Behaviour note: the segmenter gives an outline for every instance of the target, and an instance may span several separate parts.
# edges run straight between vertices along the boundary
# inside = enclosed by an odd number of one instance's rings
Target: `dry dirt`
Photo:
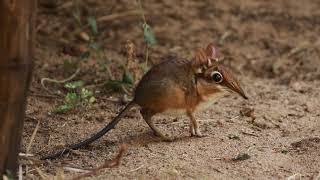
[[[115,129],[93,144],[77,151],[66,157],[51,161],[34,161],[34,165],[22,158],[20,163],[24,166],[29,163],[26,177],[32,179],[41,179],[40,173],[53,177],[63,167],[74,167],[82,169],[97,167],[117,155],[120,144],[127,144],[128,148],[118,168],[100,170],[94,177],[98,179],[278,179],[290,178],[315,179],[320,178],[320,49],[320,1],[316,0],[297,1],[289,0],[260,1],[256,0],[235,1],[231,0],[202,1],[190,0],[178,1],[162,0],[142,1],[146,17],[155,32],[158,43],[150,49],[150,61],[156,63],[169,56],[192,58],[196,49],[212,42],[217,45],[219,56],[224,58],[223,62],[231,67],[236,72],[250,100],[246,101],[235,95],[223,98],[208,110],[197,115],[201,130],[207,136],[200,138],[190,138],[188,131],[188,119],[184,117],[175,119],[167,116],[157,116],[157,125],[177,139],[173,142],[162,142],[154,136],[141,117],[137,108],[121,121]],[[106,92],[99,85],[109,78],[107,72],[101,68],[101,62],[90,48],[90,57],[82,61],[72,49],[86,50],[85,42],[78,39],[79,29],[73,14],[77,9],[71,1],[48,1],[42,0],[38,14],[37,38],[34,75],[29,96],[21,152],[25,152],[38,122],[40,123],[29,153],[35,155],[35,159],[85,138],[102,127],[111,120],[124,105],[119,99],[121,94]],[[124,42],[129,39],[135,42],[141,59],[145,58],[143,37],[141,27],[142,20],[140,15],[130,15],[108,21],[98,22],[99,35],[96,41],[105,49],[106,57],[102,61],[108,61],[115,78],[119,76],[119,69],[116,64],[127,59],[120,53]],[[97,102],[86,108],[81,108],[59,115],[50,112],[64,100],[62,96],[55,97],[41,86],[40,79],[46,77],[62,79],[70,76],[73,72],[66,69],[63,64],[66,59],[80,60],[81,71],[74,80],[83,80],[96,94]],[[138,5],[133,1],[118,1],[86,0],[79,4],[78,8],[84,18],[91,16],[99,17],[126,12],[138,9]],[[50,91],[66,93],[62,85],[48,84]],[[253,108],[255,119],[239,114],[245,108]],[[64,175],[67,180],[81,174],[65,170]],[[89,32],[88,28],[82,31]]]

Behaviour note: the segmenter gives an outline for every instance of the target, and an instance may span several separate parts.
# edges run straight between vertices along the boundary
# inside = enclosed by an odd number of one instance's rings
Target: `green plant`
[[[104,83],[104,87],[108,90],[119,92],[123,92],[127,94],[132,94],[130,93],[136,81],[136,76],[124,65],[119,66],[123,71],[122,78],[118,81],[114,76],[110,69],[110,59],[106,55],[104,50],[97,41],[97,37],[99,34],[99,30],[97,20],[95,17],[91,16],[86,18],[82,18],[79,6],[79,0],[74,0],[75,8],[73,14],[73,16],[78,25],[80,32],[84,33],[89,38],[85,38],[89,49],[93,50],[93,54],[95,54],[99,64],[102,70],[106,71],[108,75],[108,80]],[[157,43],[154,33],[151,26],[147,23],[142,6],[140,0],[137,0],[142,17],[143,21],[142,27],[143,31],[143,37],[145,44],[145,51],[146,56],[145,63],[139,64],[137,65],[144,71],[142,72],[147,72],[149,68],[148,69],[149,48]],[[74,93],[72,94],[67,94],[65,97],[64,104],[56,108],[56,112],[64,112],[74,108],[75,104],[77,104],[81,96],[79,96],[79,92],[77,93],[73,91],[67,93]],[[65,61],[65,67],[71,67],[74,65],[69,61]],[[65,87],[70,90],[74,90],[66,84]],[[68,84],[70,85],[76,86],[76,84]],[[90,32],[87,32],[89,28]],[[74,98],[75,100],[71,99]]]
[[[104,85],[107,90],[110,90],[114,92],[123,92],[127,94],[130,94],[130,88],[131,90],[134,84],[134,79],[132,73],[129,71],[124,67],[122,67],[124,70],[121,80],[114,80],[110,79],[106,81]]]
[[[92,36],[97,36],[99,32],[98,31],[98,27],[97,22],[95,17],[88,17],[87,20],[89,26],[91,30]]]
[[[156,42],[157,42],[153,31],[151,27],[147,22],[146,19],[142,5],[141,0],[137,0],[137,1],[139,5],[140,10],[143,21],[143,26],[142,24],[144,40],[146,44],[146,53],[145,66],[147,67],[149,55],[149,47],[150,47],[156,44]]]
[[[143,30],[144,40],[147,45],[151,46],[156,44],[156,39],[153,31],[150,25],[146,23],[144,23],[143,26]]]
[[[93,92],[83,87],[84,86],[84,82],[82,81],[75,81],[73,82],[65,83],[64,86],[67,90],[68,91],[65,96],[64,99],[63,103],[55,108],[53,111],[55,113],[65,113],[70,110],[77,108],[81,108],[86,107],[91,104],[93,104],[96,100],[96,99]]]
[[[111,79],[105,82],[105,88],[112,91],[123,92],[127,94],[131,94],[129,92],[132,88],[136,80],[133,75],[133,72],[129,72],[131,71],[125,66],[121,66],[123,70],[122,78],[121,80],[117,80]],[[142,29],[143,27],[143,35],[144,41],[146,46],[145,51],[146,56],[145,63],[137,65],[143,70],[143,73],[145,73],[149,70],[148,66],[149,48],[157,43],[155,35],[151,27],[146,21],[143,8],[140,0],[137,0],[141,14],[143,22]],[[130,52],[131,51],[127,52],[127,55],[130,59]],[[131,58],[133,57],[132,55]]]

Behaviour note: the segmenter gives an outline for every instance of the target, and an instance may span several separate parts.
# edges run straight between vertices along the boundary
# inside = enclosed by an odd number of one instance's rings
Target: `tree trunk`
[[[0,179],[2,179],[2,175],[9,171],[9,172],[16,175],[17,165],[17,157],[20,147],[20,143],[24,119],[26,96],[31,76],[32,66],[32,57],[34,33],[34,22],[36,6],[36,0],[1,0],[0,3]]]

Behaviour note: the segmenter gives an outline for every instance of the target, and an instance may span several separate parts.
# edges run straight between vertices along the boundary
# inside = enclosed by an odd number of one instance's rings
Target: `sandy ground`
[[[173,118],[165,116],[157,116],[157,126],[177,139],[173,142],[163,142],[154,136],[135,108],[108,134],[88,147],[76,151],[69,156],[51,161],[37,161],[40,157],[86,137],[99,129],[112,119],[124,105],[120,100],[121,94],[104,92],[97,84],[105,82],[108,78],[107,73],[101,69],[101,62],[94,54],[84,61],[80,61],[81,70],[74,80],[82,80],[95,91],[101,91],[96,95],[97,101],[85,109],[80,108],[60,115],[50,112],[62,101],[63,97],[53,97],[40,85],[40,79],[44,77],[63,79],[71,75],[63,66],[65,60],[76,57],[65,52],[69,47],[80,46],[84,44],[77,36],[77,26],[72,14],[74,6],[68,6],[67,1],[58,1],[59,7],[49,5],[40,0],[38,31],[35,59],[36,66],[29,97],[21,152],[25,152],[38,121],[40,121],[39,127],[29,152],[35,155],[34,165],[22,158],[20,163],[25,167],[28,163],[28,170],[25,176],[30,179],[40,179],[39,170],[46,175],[52,177],[63,167],[94,168],[115,157],[121,144],[129,146],[118,168],[100,170],[93,178],[100,179],[280,179],[291,177],[298,179],[320,179],[320,58],[320,10],[320,4],[318,0],[296,1],[285,0],[265,1],[250,0],[240,1],[225,0],[211,1],[184,1],[178,2],[166,0],[161,1],[151,0],[143,3],[147,19],[155,32],[158,42],[150,51],[151,62],[156,63],[169,56],[177,56],[183,58],[192,58],[196,49],[214,41],[219,50],[219,55],[224,58],[223,63],[231,67],[238,76],[250,100],[246,101],[234,94],[223,98],[207,110],[197,115],[201,130],[207,136],[200,138],[190,138],[188,130],[188,121],[186,117]],[[113,74],[119,76],[119,68],[114,65],[118,61],[124,62],[125,58],[121,53],[122,46],[127,39],[134,41],[141,57],[145,57],[141,27],[141,17],[134,15],[106,22],[98,22],[100,33],[96,41],[103,46]],[[139,8],[135,2],[115,1],[88,1],[83,1],[80,6],[85,16],[100,16],[128,11]],[[241,115],[240,111],[246,108],[253,108],[255,119]],[[49,85],[50,91],[64,91],[62,85]],[[64,174],[67,179],[82,174],[65,170]]]

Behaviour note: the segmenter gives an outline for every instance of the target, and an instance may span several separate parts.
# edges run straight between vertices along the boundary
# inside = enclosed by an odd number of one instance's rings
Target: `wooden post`
[[[0,179],[2,179],[2,175],[9,171],[9,172],[16,175],[17,165],[17,156],[20,149],[20,143],[24,119],[26,96],[31,76],[32,66],[32,57],[34,33],[34,22],[36,7],[36,0],[1,0],[0,3]]]

